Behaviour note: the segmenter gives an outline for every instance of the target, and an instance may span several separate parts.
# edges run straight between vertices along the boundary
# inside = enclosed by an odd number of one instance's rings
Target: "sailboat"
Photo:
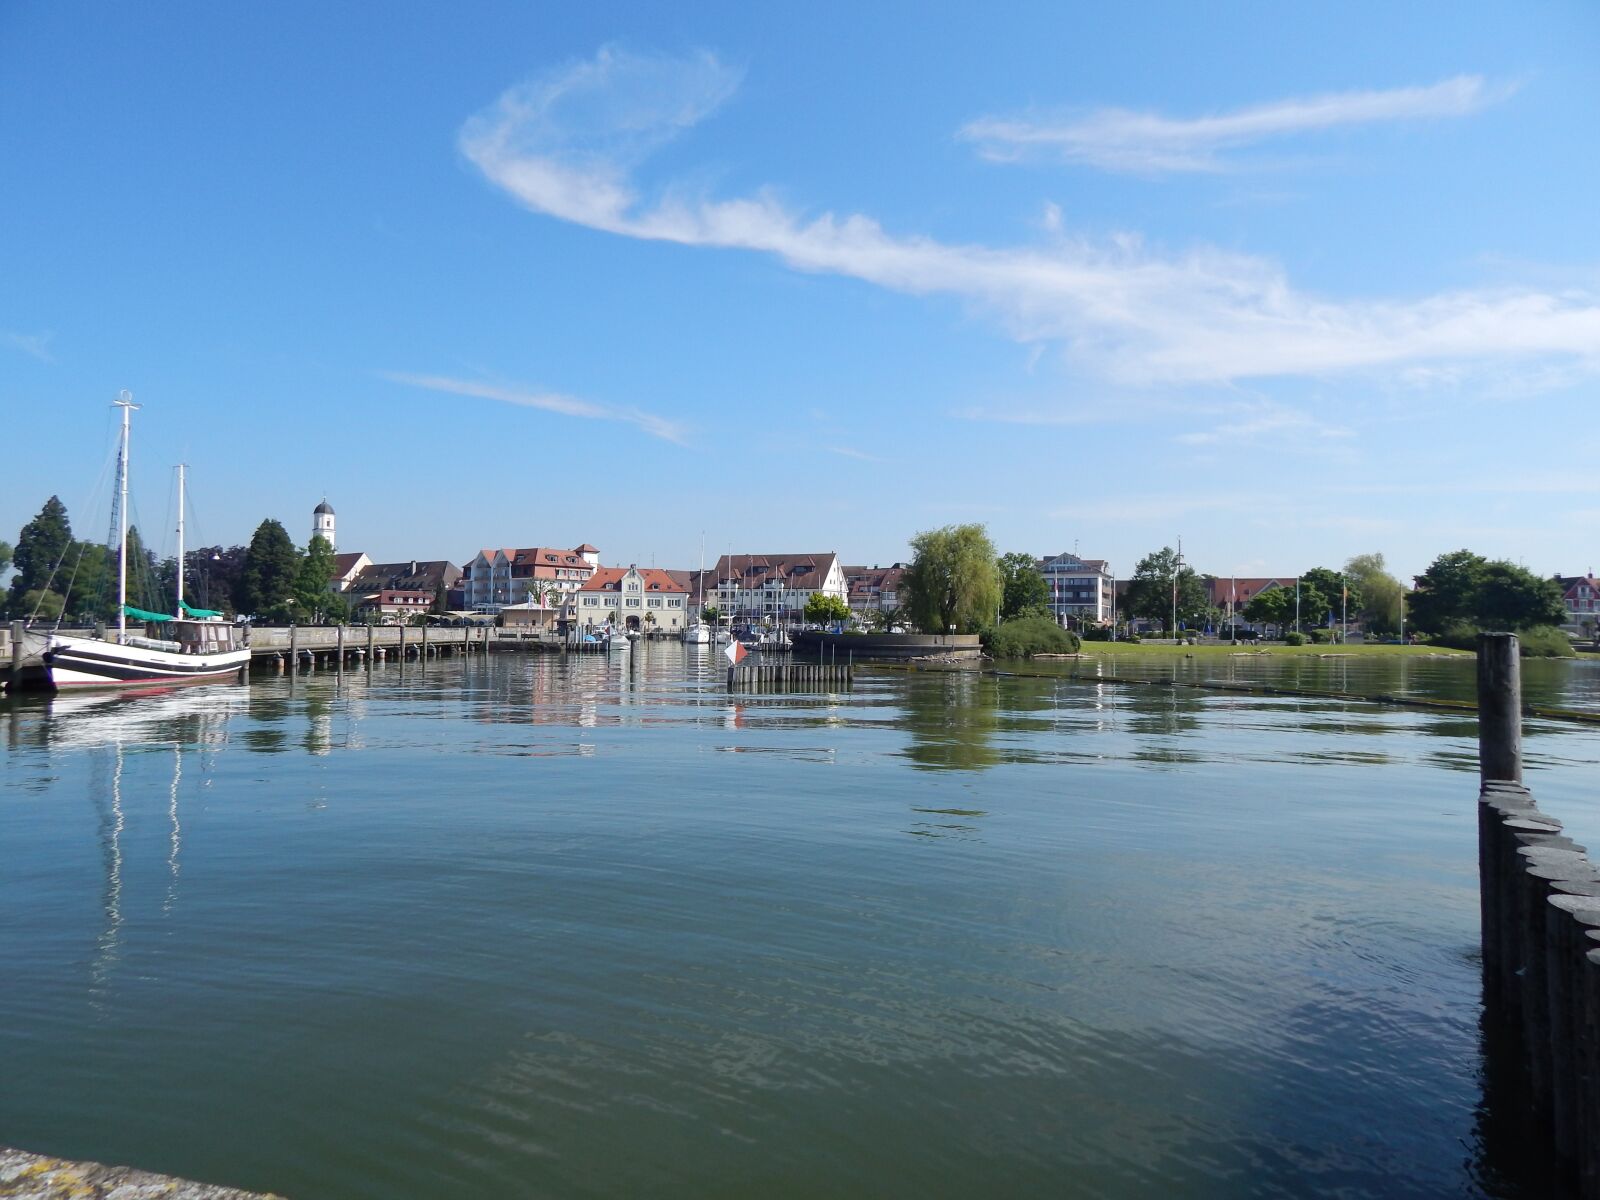
[[[127,605],[127,489],[130,413],[139,407],[125,390],[113,404],[121,409],[121,446],[118,465],[119,512],[118,621],[114,635],[89,637],[51,632],[46,635],[42,656],[49,685],[54,688],[167,686],[247,678],[251,650],[239,640],[237,629],[216,611],[191,608],[183,603],[183,563],[184,467],[179,466],[176,611],[172,614],[150,612]],[[128,618],[144,622],[144,634],[129,633]]]
[[[711,631],[704,623],[702,615],[704,611],[704,534],[702,534],[702,543],[700,557],[700,568],[698,574],[699,595],[696,602],[697,606],[695,620],[686,627],[684,634],[685,644],[696,645],[708,645],[712,639]]]

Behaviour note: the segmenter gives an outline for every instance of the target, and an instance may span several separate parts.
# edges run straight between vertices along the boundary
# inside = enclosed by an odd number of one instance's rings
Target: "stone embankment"
[[[0,1147],[0,1196],[12,1200],[280,1200],[263,1194],[182,1180],[125,1167],[88,1162],[77,1162]]]

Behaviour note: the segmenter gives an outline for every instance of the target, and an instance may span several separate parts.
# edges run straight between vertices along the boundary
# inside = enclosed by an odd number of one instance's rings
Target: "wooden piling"
[[[1477,678],[1479,722],[1480,778],[1485,781],[1492,780],[1522,782],[1521,724],[1522,720],[1519,650],[1519,639],[1515,633],[1484,633],[1479,635]]]
[[[22,674],[24,631],[24,622],[20,620],[13,620],[10,626],[10,672],[7,685],[12,688],[20,687]]]
[[[289,652],[290,674],[297,672],[299,668],[298,645],[298,630],[297,625],[291,623],[289,630]]]

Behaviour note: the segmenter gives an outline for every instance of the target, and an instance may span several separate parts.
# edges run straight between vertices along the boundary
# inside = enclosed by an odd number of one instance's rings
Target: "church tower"
[[[336,549],[335,530],[335,513],[324,497],[314,510],[312,537],[320,536],[326,540],[331,548]]]

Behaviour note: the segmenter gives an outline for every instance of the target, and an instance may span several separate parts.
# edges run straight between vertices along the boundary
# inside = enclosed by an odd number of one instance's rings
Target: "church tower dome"
[[[326,540],[330,547],[336,549],[335,530],[335,513],[325,498],[314,508],[312,538],[319,536]]]

